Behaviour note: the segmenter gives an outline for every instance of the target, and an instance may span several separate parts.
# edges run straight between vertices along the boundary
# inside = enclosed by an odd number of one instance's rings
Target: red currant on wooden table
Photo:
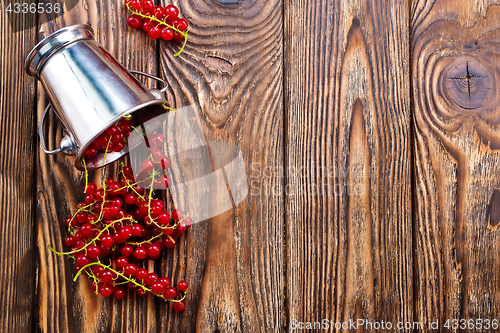
[[[130,28],[135,29],[141,28],[148,33],[149,37],[153,39],[157,39],[161,38],[166,41],[172,40],[179,42],[184,42],[181,48],[174,56],[181,54],[186,44],[189,25],[186,19],[178,17],[179,13],[179,9],[174,5],[170,4],[164,8],[160,5],[154,6],[153,0],[127,0],[126,5],[127,9],[131,12],[131,16],[127,19],[127,23]]]
[[[119,179],[107,178],[100,187],[89,181],[86,173],[86,184],[83,195],[86,201],[78,203],[76,212],[66,220],[68,235],[63,243],[70,248],[70,252],[57,252],[49,246],[52,251],[60,255],[67,255],[74,259],[76,272],[75,280],[81,275],[86,275],[90,281],[96,294],[120,300],[126,297],[128,290],[134,290],[140,296],[151,294],[171,303],[175,311],[182,311],[185,307],[188,285],[186,281],[179,281],[176,289],[168,277],[160,277],[154,272],[149,272],[142,267],[147,260],[158,260],[163,250],[175,246],[187,227],[191,225],[189,214],[184,213],[181,209],[175,209],[169,214],[163,201],[155,197],[154,186],[157,180],[166,177],[165,173],[170,165],[170,160],[160,150],[166,141],[161,134],[153,134],[148,141],[154,148],[147,159],[141,163],[143,179],[136,179],[131,167],[120,164]],[[102,134],[103,138],[99,140],[100,146],[95,148],[102,149],[106,140],[108,145],[113,142],[112,138],[123,132],[123,125],[121,121]]]

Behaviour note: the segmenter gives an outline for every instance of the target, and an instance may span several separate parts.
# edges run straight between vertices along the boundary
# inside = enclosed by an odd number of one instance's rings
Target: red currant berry
[[[107,207],[103,209],[103,215],[104,219],[109,220],[111,220],[114,216],[116,212],[115,211],[110,208],[112,207]]]
[[[165,286],[160,282],[156,282],[152,285],[151,290],[154,292],[152,293],[160,294],[165,290]]]
[[[167,226],[168,225],[170,221],[170,217],[168,213],[164,211],[162,213],[161,211],[158,215],[157,222],[158,220],[159,225],[163,226]]]
[[[162,189],[169,188],[171,183],[171,181],[169,177],[165,175],[166,176],[161,176],[160,178],[155,181],[154,188],[157,189]]]
[[[122,236],[120,233],[116,233],[114,236],[116,244],[121,244],[125,243],[127,239],[123,237]]]
[[[130,2],[130,6],[137,11],[141,10],[142,9],[142,5],[140,0],[133,0]]]
[[[147,202],[143,202],[143,203],[139,205],[139,209],[141,213],[145,215],[148,214],[149,210],[149,206]]]
[[[104,270],[104,267],[100,266],[101,265],[97,265],[92,267],[92,272],[93,272],[95,276],[100,277],[100,276]]]
[[[86,219],[86,222],[92,224],[96,223],[98,219],[98,217],[97,216],[93,214],[89,214]]]
[[[147,159],[142,162],[141,172],[139,173],[148,172],[154,169],[154,162],[152,160],[148,159]]]
[[[118,286],[118,288],[117,286],[113,292],[113,298],[117,300],[119,300],[123,299],[126,295],[126,289],[124,287]]]
[[[129,261],[127,257],[123,257],[123,256],[116,259],[116,265],[118,268],[122,268],[126,267],[129,263]]]
[[[185,19],[181,18],[182,19],[177,19],[175,23],[177,28],[181,31],[185,31],[188,27],[188,23]]]
[[[152,285],[159,279],[157,274],[153,272],[154,273],[150,273],[148,276],[147,275],[146,282],[148,285]]]
[[[116,278],[116,274],[113,272],[109,270],[105,269],[101,274],[100,279],[101,277],[102,282],[107,283],[114,283],[114,279]]]
[[[136,290],[137,295],[141,296],[145,296],[147,293],[145,289],[141,287],[138,287]]]
[[[137,280],[141,281],[145,280],[148,276],[148,273],[146,269],[138,269],[136,274]]]
[[[96,156],[97,152],[98,151],[94,148],[90,148],[88,149],[84,152],[84,156],[87,157],[91,158],[92,157]]]
[[[161,37],[161,28],[158,26],[153,26],[148,32],[149,37],[153,39],[157,39]]]
[[[174,302],[173,306],[174,310],[178,312],[182,312],[185,308],[185,302],[183,301],[177,301],[179,302]]]
[[[156,216],[163,211],[163,207],[161,206],[153,206],[152,205],[151,210],[152,215]]]
[[[155,17],[159,20],[163,20],[165,16],[164,11],[162,6],[158,5],[159,6],[154,7],[153,12],[152,12]]]
[[[131,175],[133,171],[131,167],[130,166],[126,166],[124,167],[123,168],[123,172],[126,176],[130,176]]]
[[[101,202],[102,202],[106,199],[107,195],[103,189],[98,189],[93,195],[96,201]]]
[[[95,200],[93,196],[91,195],[86,195],[85,198],[85,202],[87,205],[93,203]]]
[[[114,126],[109,127],[106,131],[106,133],[110,135],[111,136],[113,136],[119,134],[120,130],[116,127]]]
[[[175,298],[177,294],[177,290],[175,288],[171,287],[170,287],[163,292],[163,296],[167,299],[173,299]]]
[[[185,281],[180,281],[177,286],[177,287],[180,291],[184,291],[188,289],[188,283]]]
[[[155,237],[156,236],[162,233],[162,229],[155,225],[155,227],[154,225],[152,229],[152,233]]]
[[[184,218],[184,214],[182,210],[176,209],[172,212],[172,217],[175,221],[179,221],[183,219]]]
[[[147,10],[149,12],[147,13],[152,13],[153,9],[155,8],[153,0],[143,0],[143,9]]]
[[[130,28],[135,29],[139,29],[142,25],[142,18],[136,15],[131,15],[127,20],[127,24]]]
[[[81,213],[77,213],[75,216],[75,221],[79,224],[85,223],[87,216],[87,214],[82,212]]]
[[[146,258],[147,256],[147,252],[144,247],[145,246],[140,246],[135,249],[133,254],[134,258],[139,259],[137,260],[142,260]]]
[[[85,222],[81,227],[80,231],[85,238],[89,237],[93,235],[93,227],[91,223]]]
[[[123,144],[124,135],[123,133],[119,133],[115,135],[111,138],[111,142],[115,144],[121,143]]]
[[[144,20],[142,24],[142,27],[143,31],[148,32],[149,32],[154,25],[154,23],[153,23],[149,20]]]
[[[81,267],[83,267],[87,265],[91,262],[89,257],[85,255],[77,255],[75,259],[75,265]]]
[[[164,209],[164,204],[162,200],[158,199],[154,199],[153,201],[152,199],[151,205],[155,207],[159,207],[161,211],[162,210]]]
[[[171,282],[169,278],[167,277],[161,277],[159,281],[162,283],[165,288],[171,287],[170,286]]]
[[[163,28],[161,32],[161,38],[166,41],[173,39],[174,33],[172,29],[170,28]]]
[[[149,257],[154,257],[158,256],[161,252],[161,249],[159,245],[155,244],[149,244],[147,247],[147,252]]]
[[[120,247],[120,254],[125,257],[127,257],[131,256],[134,250],[133,246],[126,244],[125,244]]]
[[[184,219],[183,220],[181,224],[182,225],[186,228],[190,227],[191,226],[193,222],[192,223],[192,219],[191,217],[187,217]]]
[[[99,286],[98,290],[100,294],[104,297],[108,297],[113,293],[114,289],[111,285],[107,284],[102,284],[104,285]]]
[[[137,267],[135,264],[128,264],[124,269],[124,274],[128,276],[135,276],[137,273],[138,268]]]
[[[126,204],[131,205],[136,203],[137,196],[135,194],[131,193],[129,194],[127,194],[124,198]]]
[[[177,228],[177,230],[176,228],[172,234],[173,237],[180,238],[184,233],[185,229],[183,229]]]
[[[114,200],[113,198],[112,204],[113,206],[120,207],[122,206],[123,202],[120,198],[115,198]]]
[[[103,235],[101,238],[101,243],[104,247],[111,248],[115,243],[115,238],[111,235]]]
[[[162,167],[164,170],[168,169],[171,165],[171,161],[169,157],[164,156],[161,160],[160,162],[161,162]]]
[[[142,213],[140,209],[138,208],[134,211],[134,215],[136,219],[140,220],[145,218],[147,216],[143,213]]]
[[[169,227],[164,229],[163,230],[164,235],[168,236],[173,234],[174,230],[173,228]]]
[[[163,135],[159,133],[156,133],[152,135],[151,140],[155,141],[158,147],[164,144],[165,140],[165,139]]]
[[[122,228],[120,231],[120,237],[127,239],[131,237],[132,235],[132,227],[127,225],[123,227]]]
[[[101,255],[101,251],[102,252],[100,247],[93,245],[91,245],[87,247],[87,254],[90,258],[95,259],[96,259]]]
[[[73,246],[73,244],[74,246],[77,240],[74,238],[76,237],[69,235],[71,236],[67,236],[65,240],[65,245],[69,247]]]
[[[176,243],[176,241],[174,237],[170,237],[170,235],[165,241],[165,245],[167,248],[171,248],[175,247]]]
[[[136,224],[132,226],[132,235],[135,236],[140,236],[144,230],[144,229],[140,224]]]
[[[179,11],[177,7],[173,5],[168,5],[164,10],[164,14],[167,19],[171,20],[175,19],[179,15]]]
[[[183,42],[185,38],[182,34],[178,32],[174,32],[174,36],[173,39],[178,42]]]
[[[120,152],[124,149],[125,145],[123,142],[117,142],[119,143],[115,143],[113,147],[113,151],[116,152]],[[151,33],[151,29],[150,32],[148,33]]]

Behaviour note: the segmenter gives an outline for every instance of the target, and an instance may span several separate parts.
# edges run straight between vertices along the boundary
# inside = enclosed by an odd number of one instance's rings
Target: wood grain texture
[[[36,95],[36,82],[25,74],[24,60],[27,54],[36,43],[35,28],[15,32],[11,29],[10,18],[16,26],[36,25],[36,16],[19,14],[9,18],[3,3],[0,3],[0,81],[0,119],[2,126],[0,134],[0,248],[3,254],[0,260],[0,284],[2,288],[0,310],[0,332],[33,332],[33,314],[35,295],[35,247],[33,243],[35,213],[34,196],[35,133],[33,129],[35,125],[35,118],[33,111]]]
[[[74,266],[67,257],[58,257],[47,248],[48,243],[57,249],[64,249],[64,238],[67,233],[65,223],[65,219],[76,210],[77,203],[83,200],[83,191],[85,184],[84,174],[74,168],[74,158],[62,155],[48,156],[39,148],[38,154],[39,160],[37,167],[37,189],[38,215],[37,219],[38,275],[38,306],[37,310],[38,328],[43,332],[156,332],[158,327],[157,322],[157,305],[152,296],[141,298],[132,294],[119,303],[93,294],[89,280],[80,277],[77,282],[73,282]],[[93,26],[96,40],[127,68],[157,74],[156,41],[151,41],[143,31],[131,31],[126,25],[127,12],[121,1],[88,1],[82,0],[76,7],[63,16],[42,25],[39,30],[46,36],[63,27],[75,24],[85,23]],[[52,115],[47,135],[50,150],[58,146],[63,133],[60,125]],[[100,171],[90,173],[90,181],[98,183],[109,176],[116,176],[116,163]],[[47,102],[42,88],[39,84],[38,122]]]
[[[257,332],[284,331],[284,208],[283,193],[271,193],[268,189],[282,187],[284,178],[273,171],[283,168],[282,47],[282,1],[244,0],[234,4],[224,4],[214,1],[191,0],[175,2],[192,27],[187,47],[179,58],[172,57],[180,45],[160,43],[162,75],[169,81],[168,102],[176,108],[192,105],[200,121],[215,166],[214,142],[229,142],[240,146],[248,178],[249,193],[245,200],[234,209],[201,223],[195,224],[176,250],[165,257],[164,271],[176,281],[185,278],[190,284],[186,310],[180,315],[174,314],[171,308],[163,307],[160,312],[161,332]],[[174,128],[178,140],[193,140],[191,136],[183,136],[184,128]],[[267,168],[272,171],[268,177],[262,177],[262,171]],[[218,196],[212,201],[217,204]]]
[[[500,131],[499,126],[500,48],[498,43],[500,36],[500,2],[496,1],[414,1],[411,12],[411,33],[413,86],[415,113],[415,175],[416,231],[417,249],[415,258],[417,291],[416,302],[417,316],[423,320],[472,319],[497,319],[500,312],[500,236],[497,231],[500,179]]]
[[[410,103],[408,69],[408,1],[323,1],[290,1],[285,3],[285,104],[287,108],[285,137],[288,192],[286,206],[287,309],[289,319],[301,322],[321,322],[324,318],[335,323],[361,319],[394,323],[413,321],[411,193]]]

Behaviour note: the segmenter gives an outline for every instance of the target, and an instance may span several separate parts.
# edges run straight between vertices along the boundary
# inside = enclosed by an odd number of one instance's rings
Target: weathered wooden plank
[[[181,45],[161,42],[161,70],[170,85],[167,95],[169,103],[176,108],[192,105],[198,116],[215,165],[216,159],[212,142],[221,141],[237,144],[241,149],[248,178],[249,193],[245,200],[234,209],[201,223],[195,224],[175,250],[166,255],[163,270],[176,281],[186,279],[190,285],[186,311],[179,316],[170,307],[162,306],[160,312],[160,326],[162,332],[247,332],[282,331],[284,323],[284,259],[283,255],[284,207],[283,194],[274,195],[265,189],[283,185],[283,177],[275,174],[263,180],[259,175],[266,167],[275,170],[283,166],[282,53],[282,1],[239,1],[235,4],[225,4],[215,1],[174,1],[192,26],[187,47],[179,58],[173,56]],[[171,128],[178,140],[194,140],[192,136],[183,136],[186,131],[180,126]],[[217,203],[219,198],[212,193],[207,193]]]
[[[39,162],[37,166],[38,207],[37,230],[37,244],[39,252],[38,278],[38,306],[37,313],[39,330],[46,332],[157,332],[156,303],[152,296],[141,298],[130,293],[125,300],[117,302],[94,294],[87,279],[80,277],[75,284],[72,280],[74,273],[74,265],[66,258],[55,256],[47,247],[47,243],[59,249],[64,248],[64,238],[66,234],[65,220],[76,208],[77,203],[83,199],[82,195],[85,184],[84,174],[73,168],[74,158],[61,155],[51,156],[46,155],[39,148]],[[74,9],[62,16],[41,26],[40,30],[47,35],[63,27],[75,24],[86,23],[93,27],[97,40],[120,62],[126,67],[155,74],[157,70],[156,42],[151,40],[141,31],[131,31],[126,24],[127,11],[122,1],[81,1]],[[52,115],[47,136],[51,147],[58,145],[62,137],[61,127]],[[116,175],[116,165],[111,165],[100,172],[90,172],[90,180],[99,183],[107,177]],[[47,101],[39,85],[40,96],[38,107],[38,117],[39,121]]]
[[[333,332],[333,323],[361,319],[377,322],[407,322],[413,319],[411,192],[411,170],[409,68],[408,2],[404,1],[289,1],[285,3],[285,100],[287,119],[285,134],[288,193],[286,207],[287,300],[290,329],[298,328],[297,322],[321,322],[324,318]]]
[[[2,124],[0,135],[0,246],[3,254],[0,260],[0,283],[2,287],[0,311],[0,330],[4,332],[32,332],[35,289],[34,219],[35,212],[33,195],[34,191],[35,135],[35,117],[33,111],[36,95],[36,83],[25,74],[24,61],[27,54],[36,43],[35,28],[21,29],[24,27],[36,25],[36,16],[7,13],[3,1],[0,5],[0,95],[0,120]],[[20,29],[13,31],[11,23]]]
[[[500,236],[498,232],[498,198],[500,162],[500,132],[498,127],[500,74],[499,55],[500,1],[440,1],[414,1],[411,12],[413,89],[414,97],[416,208],[415,227],[416,235],[416,313],[420,320],[439,320],[442,326],[448,319],[497,319],[500,312],[500,295],[498,291],[500,284]]]

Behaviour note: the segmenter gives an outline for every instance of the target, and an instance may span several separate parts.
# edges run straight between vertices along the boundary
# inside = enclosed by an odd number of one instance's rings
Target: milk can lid
[[[57,52],[68,45],[80,40],[93,39],[94,34],[93,30],[90,26],[83,24],[68,26],[57,31],[45,38],[35,46],[28,56],[25,63],[26,67],[26,72],[30,75],[38,78],[41,70],[46,61]]]

